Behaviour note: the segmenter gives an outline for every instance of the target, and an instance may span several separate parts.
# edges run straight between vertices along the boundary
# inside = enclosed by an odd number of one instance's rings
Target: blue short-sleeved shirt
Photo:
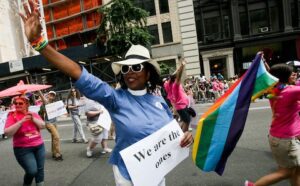
[[[148,93],[139,96],[131,94],[128,90],[122,89],[116,89],[116,90],[109,85],[93,75],[88,73],[86,69],[83,68],[80,78],[76,81],[75,86],[87,97],[97,101],[101,104],[108,110],[115,125],[116,135],[116,144],[109,161],[112,164],[117,165],[121,173],[126,179],[131,180],[128,172],[119,152],[129,146],[153,133],[171,121],[173,118],[168,106],[162,97],[152,95]]]

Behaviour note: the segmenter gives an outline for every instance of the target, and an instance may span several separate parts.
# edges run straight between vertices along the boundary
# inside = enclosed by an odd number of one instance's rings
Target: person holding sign
[[[24,5],[26,12],[25,14],[20,14],[24,23],[26,37],[32,45],[38,51],[53,65],[76,81],[75,85],[85,96],[98,102],[104,106],[109,112],[112,119],[115,125],[116,135],[116,144],[111,154],[109,162],[113,165],[113,169],[116,185],[132,185],[131,178],[120,154],[120,151],[150,135],[162,128],[173,120],[172,114],[168,106],[162,97],[152,95],[151,92],[155,89],[160,77],[160,68],[157,62],[150,58],[150,54],[148,49],[140,45],[132,45],[125,55],[126,60],[112,63],[112,69],[115,75],[119,77],[121,88],[115,89],[105,82],[89,73],[85,68],[58,52],[49,45],[47,43],[41,34],[40,16],[38,12],[37,6],[32,0],[29,1],[31,13],[28,6]],[[192,144],[193,138],[191,132],[185,132],[178,146],[187,147]],[[159,185],[165,185],[164,178]]]
[[[44,143],[40,131],[41,129],[45,128],[45,123],[40,116],[36,113],[28,111],[29,104],[29,100],[24,96],[18,96],[13,99],[13,103],[15,106],[15,111],[9,112],[7,118],[4,131],[7,136],[13,136],[13,148],[16,159],[25,172],[24,180],[22,185],[30,185],[35,177],[36,186],[43,185],[44,179],[44,172],[45,150]]]
[[[52,158],[57,161],[62,161],[63,159],[62,154],[60,148],[60,139],[59,134],[57,128],[57,118],[55,118],[49,119],[45,108],[45,105],[49,104],[54,102],[56,97],[56,92],[52,91],[51,91],[47,94],[47,98],[45,98],[45,97],[41,91],[38,91],[39,97],[41,98],[43,105],[41,105],[40,112],[40,114],[44,120],[46,124],[46,129],[50,132],[52,141],[51,139],[52,147],[51,145],[52,154]]]
[[[92,100],[86,98],[85,103],[86,101],[85,110],[85,114],[87,117],[87,126],[90,130],[92,137],[92,138],[87,148],[87,154],[86,152],[87,157],[92,157],[93,153],[93,149],[97,146],[98,143],[101,143],[102,148],[103,148],[101,152],[102,154],[109,153],[113,150],[109,148],[108,147],[107,140],[109,131],[101,126],[101,123],[99,123],[99,117],[103,114],[104,110],[103,106],[96,102]]]

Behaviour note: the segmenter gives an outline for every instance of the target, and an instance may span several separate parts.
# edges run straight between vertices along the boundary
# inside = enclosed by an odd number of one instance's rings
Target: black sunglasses
[[[136,64],[134,65],[122,65],[121,68],[121,73],[123,74],[127,74],[130,70],[130,68],[132,72],[141,72],[143,70],[144,66],[141,64]]]
[[[24,103],[22,102],[14,102],[14,105],[24,105]]]

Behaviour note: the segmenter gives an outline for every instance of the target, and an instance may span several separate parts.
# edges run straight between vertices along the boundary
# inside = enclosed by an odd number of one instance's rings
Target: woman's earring
[[[150,88],[152,86],[150,81],[147,81],[147,87]]]

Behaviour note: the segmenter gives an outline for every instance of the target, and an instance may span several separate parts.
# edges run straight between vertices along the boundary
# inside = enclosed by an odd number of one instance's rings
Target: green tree
[[[150,35],[146,26],[146,21],[149,14],[144,10],[140,8],[134,6],[132,0],[113,0],[107,4],[100,7],[98,11],[102,14],[102,20],[100,25],[97,31],[98,33],[98,40],[104,37],[107,39],[107,45],[108,49],[112,54],[117,55],[121,55],[129,49],[132,44],[140,44],[146,46],[150,46],[151,42],[154,37]]]

